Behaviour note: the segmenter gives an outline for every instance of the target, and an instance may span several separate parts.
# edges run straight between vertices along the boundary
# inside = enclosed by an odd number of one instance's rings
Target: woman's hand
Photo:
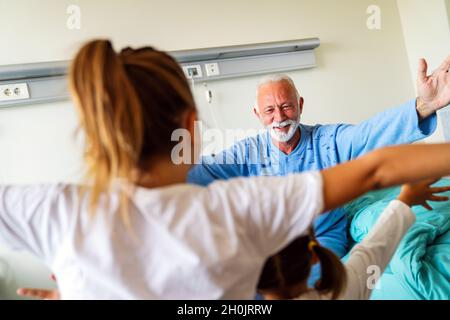
[[[19,296],[28,297],[46,300],[60,300],[60,295],[59,290],[55,289],[52,290],[46,289],[24,288],[20,288],[16,291]],[[56,282],[56,277],[52,273],[51,278],[51,279]]]
[[[46,300],[60,300],[60,297],[59,290],[55,289],[55,290],[40,289],[28,288],[20,288],[16,291],[19,296],[28,297]]]
[[[440,187],[432,187],[430,186],[438,180],[426,180],[424,181],[412,184],[407,184],[403,185],[400,194],[397,199],[401,201],[409,206],[420,205],[429,210],[432,210],[432,207],[426,201],[434,201],[441,202],[450,200],[445,196],[438,196],[434,194],[450,191],[450,186]]]

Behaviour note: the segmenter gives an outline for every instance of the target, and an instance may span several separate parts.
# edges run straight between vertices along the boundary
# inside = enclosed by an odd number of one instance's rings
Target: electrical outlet
[[[209,78],[211,76],[216,76],[220,75],[220,73],[218,63],[208,63],[206,64],[205,65],[206,74]]]
[[[187,66],[183,66],[183,69],[185,74],[188,79],[196,78],[200,78],[203,76],[201,66],[199,65],[191,65]]]
[[[15,83],[17,84],[12,84],[0,85],[0,102],[5,101],[18,100],[25,99],[29,99],[30,97],[27,84],[25,83]]]

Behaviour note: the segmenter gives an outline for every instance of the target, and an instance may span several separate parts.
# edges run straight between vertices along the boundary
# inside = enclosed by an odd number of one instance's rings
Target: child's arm
[[[448,197],[435,196],[434,194],[442,192],[449,191],[450,187],[433,188],[429,185],[434,182],[429,180],[423,182],[403,186],[401,193],[396,200],[392,201],[380,216],[377,222],[369,233],[360,244],[357,244],[352,250],[348,261],[346,265],[347,277],[347,285],[341,299],[368,299],[376,284],[371,280],[378,274],[381,276],[395,251],[399,243],[410,227],[415,221],[415,216],[409,207],[415,205],[422,205],[431,210],[426,201],[447,201]]]

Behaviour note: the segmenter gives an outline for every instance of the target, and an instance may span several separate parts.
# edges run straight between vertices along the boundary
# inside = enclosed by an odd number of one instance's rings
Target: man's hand
[[[419,62],[418,76],[417,83],[417,87],[419,96],[416,102],[416,108],[421,121],[422,120],[434,113],[438,110],[450,104],[450,74],[449,70],[450,66],[450,54],[439,68],[433,72],[430,76],[427,76],[427,63],[423,58]]]

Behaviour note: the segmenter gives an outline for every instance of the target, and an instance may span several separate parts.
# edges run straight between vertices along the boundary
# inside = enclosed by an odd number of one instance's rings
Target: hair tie
[[[310,240],[308,244],[308,248],[310,252],[311,251],[312,253],[314,246],[318,246],[318,243],[314,240]]]

